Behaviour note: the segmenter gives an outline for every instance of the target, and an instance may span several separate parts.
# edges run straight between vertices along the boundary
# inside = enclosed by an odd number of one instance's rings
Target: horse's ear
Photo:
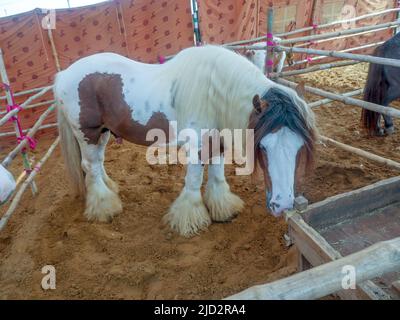
[[[261,102],[260,98],[258,94],[256,94],[253,98],[253,106],[257,113],[261,113],[262,109],[261,108]]]
[[[298,95],[303,99],[304,99],[306,91],[305,89],[305,85],[304,82],[301,82],[301,83],[297,85],[295,90]]]

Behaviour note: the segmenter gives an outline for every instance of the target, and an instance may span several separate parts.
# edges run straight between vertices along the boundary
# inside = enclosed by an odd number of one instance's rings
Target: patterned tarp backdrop
[[[65,68],[78,59],[97,52],[112,51],[143,62],[156,63],[159,56],[168,56],[194,44],[190,0],[113,0],[85,7],[56,10],[56,19],[55,28],[52,32],[61,67]],[[266,31],[266,10],[271,1],[275,9],[277,32],[323,23],[327,12],[321,9],[325,6],[351,6],[357,15],[378,11],[396,6],[396,0],[264,0],[198,0],[200,30],[203,42],[208,43],[220,44],[264,35]],[[57,71],[47,32],[42,26],[42,20],[48,12],[40,8],[32,11],[0,19],[0,46],[3,52],[10,82],[14,92],[51,84]],[[386,30],[349,38],[314,44],[313,48],[338,50],[384,40],[391,36],[392,30]],[[20,115],[23,128],[30,128],[47,106],[22,111]],[[356,26],[376,24],[394,20],[395,14],[388,14],[357,22]],[[1,138],[0,148],[17,142],[13,138]],[[56,128],[40,131],[36,136],[56,135]],[[0,128],[0,133],[14,131],[11,123]],[[53,123],[56,121],[54,112],[44,123]],[[0,111],[4,111],[6,107],[5,101],[0,99]],[[48,93],[37,102],[51,99],[51,93]],[[358,51],[358,53],[371,53],[372,48]],[[323,32],[339,30],[341,26],[321,31]],[[16,102],[22,102],[21,98]]]

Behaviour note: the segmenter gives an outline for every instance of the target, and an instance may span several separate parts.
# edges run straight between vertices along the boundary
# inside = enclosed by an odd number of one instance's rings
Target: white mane
[[[290,95],[306,120],[308,127],[315,128],[313,113],[294,90],[275,83],[268,79],[260,70],[244,57],[236,53],[221,47],[208,45],[208,46],[188,48],[182,51],[174,58],[165,65],[168,76],[176,80],[176,91],[175,102],[179,126],[185,126],[190,124],[191,119],[196,119],[203,128],[214,128],[218,129],[229,128],[247,128],[250,114],[253,108],[251,99],[257,94],[261,96],[272,87],[278,87]]]
[[[201,119],[206,122],[204,128],[246,128],[249,116],[252,110],[252,100],[255,94],[261,94],[274,84],[263,75],[261,71],[245,58],[235,53],[217,46],[205,46],[183,50],[174,59],[167,63],[170,76],[177,79],[176,103],[178,118],[178,123],[193,118]],[[198,116],[193,117],[194,113]]]

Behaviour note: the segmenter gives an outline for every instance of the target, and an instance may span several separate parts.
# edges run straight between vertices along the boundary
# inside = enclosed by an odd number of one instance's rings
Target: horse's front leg
[[[211,162],[208,168],[208,180],[205,195],[205,201],[213,221],[224,222],[229,221],[239,213],[243,208],[244,203],[241,199],[230,191],[230,187],[226,181],[224,173],[224,157],[220,156],[217,163]]]
[[[187,164],[187,171],[185,179],[185,185],[179,196],[172,205],[168,213],[165,217],[165,221],[169,223],[172,228],[184,236],[190,236],[196,234],[201,230],[206,228],[212,223],[206,207],[203,202],[201,194],[201,188],[203,177],[204,166],[199,161],[199,164]]]

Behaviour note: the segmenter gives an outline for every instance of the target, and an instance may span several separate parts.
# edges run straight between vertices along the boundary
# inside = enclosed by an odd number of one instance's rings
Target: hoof
[[[120,200],[117,194],[111,190],[103,187],[104,188],[100,188],[89,190],[86,199],[86,206],[85,215],[89,221],[111,222],[114,216],[122,212],[122,205]]]
[[[381,136],[379,137],[385,136],[385,129],[380,127],[378,128],[377,128],[376,132],[376,136]]]
[[[395,131],[394,126],[390,126],[390,127],[385,128],[385,133],[388,135],[392,135],[394,132]]]
[[[173,204],[168,213],[164,217],[164,222],[169,224],[171,228],[183,236],[188,237],[198,234],[202,230],[206,229],[212,223],[206,207],[203,202],[200,194],[192,194],[192,193],[183,191]]]
[[[207,207],[210,213],[212,220],[216,222],[229,222],[239,214],[243,210],[244,203],[239,197],[234,194],[229,190],[229,186],[225,183],[216,184],[208,185],[206,191],[204,199]]]

